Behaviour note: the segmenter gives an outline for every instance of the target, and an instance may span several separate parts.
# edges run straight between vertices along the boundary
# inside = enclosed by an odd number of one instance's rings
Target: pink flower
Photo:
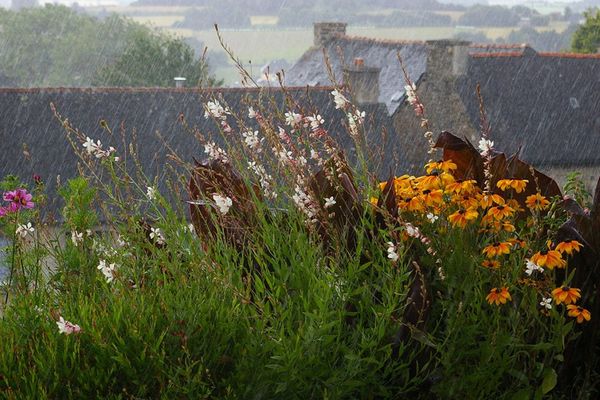
[[[74,333],[76,334],[81,332],[81,328],[79,325],[71,323],[72,322],[66,321],[62,316],[58,319],[60,320],[56,322],[59,330],[59,333],[67,335]]]
[[[34,207],[34,203],[32,201],[32,194],[28,193],[26,189],[17,189],[13,191],[5,192],[3,196],[4,201],[11,202],[8,206],[8,211],[15,212],[21,209],[30,209]]]

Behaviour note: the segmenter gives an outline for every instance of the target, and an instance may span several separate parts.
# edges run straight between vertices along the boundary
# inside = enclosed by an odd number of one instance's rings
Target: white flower
[[[228,109],[224,108],[219,102],[220,101],[214,100],[216,101],[210,101],[206,103],[205,108],[205,112],[204,116],[207,120],[209,117],[213,117],[217,119],[221,119],[225,118],[226,114],[230,113]]]
[[[117,246],[120,247],[124,247],[128,245],[128,242],[122,238],[123,237],[119,234],[117,238]]]
[[[493,150],[494,142],[484,138],[480,138],[482,139],[479,142],[478,147],[482,155],[486,155],[491,151]]]
[[[248,132],[243,132],[242,135],[244,138],[244,142],[248,148],[257,152],[261,152],[261,143],[263,142],[264,138],[263,139],[259,139],[259,132],[257,131],[251,132],[253,131],[246,131]]]
[[[310,152],[310,158],[314,160],[318,160],[320,157],[319,158],[319,153],[313,149],[311,149]]]
[[[340,109],[344,108],[348,101],[345,96],[343,96],[338,90],[334,90],[330,93],[333,95],[335,106],[336,109]]]
[[[413,82],[411,85],[407,85],[404,87],[407,98],[407,101],[412,105],[414,105],[417,101],[416,90],[416,86]]]
[[[195,234],[196,233],[194,225],[191,223],[189,224],[188,224],[187,228],[191,234]]]
[[[24,238],[30,234],[32,234],[35,230],[32,225],[31,222],[27,222],[29,223],[17,226],[16,231],[15,233],[23,238]]]
[[[83,144],[83,146],[86,150],[88,154],[94,154],[97,148],[99,146],[101,146],[100,141],[98,141],[98,146],[95,144],[93,140],[89,137],[86,137],[86,141]]]
[[[114,279],[114,272],[116,269],[116,264],[114,263],[107,264],[105,260],[100,260],[99,264],[97,267],[102,273],[106,279],[107,283],[111,283]]]
[[[359,132],[358,130],[358,126],[363,124],[366,114],[364,111],[356,110],[354,114],[352,113],[347,113],[348,126],[349,126],[350,131],[351,135],[356,136],[357,136]]]
[[[284,149],[278,150],[277,148],[273,148],[272,150],[282,166],[284,166],[289,163],[292,158],[293,154],[291,151],[287,151]]]
[[[220,161],[224,163],[228,163],[228,158],[226,152],[213,142],[212,142],[205,144],[205,152],[208,156],[209,159],[212,160]]]
[[[536,264],[530,260],[526,260],[526,268],[525,273],[529,276],[531,276],[535,270],[536,271],[542,272],[544,271],[542,267]]]
[[[310,221],[317,215],[317,210],[315,206],[315,203],[309,195],[309,194],[304,191],[298,184],[295,188],[295,193],[292,198],[298,209],[304,213]]]
[[[551,310],[552,308],[552,300],[551,298],[547,298],[543,297],[541,302],[539,303],[540,305],[541,306],[547,309],[547,310]]]
[[[160,245],[165,244],[165,239],[160,229],[161,228],[153,228],[152,226],[150,234],[150,239],[154,240],[156,243]]]
[[[286,112],[285,115],[286,124],[292,127],[294,127],[298,125],[302,120],[302,115],[289,111],[291,112]]]
[[[156,194],[157,192],[155,188],[151,187],[147,187],[147,190],[146,195],[148,199],[152,201],[156,199]]]
[[[421,235],[420,234],[419,228],[416,227],[409,223],[406,223],[405,225],[405,229],[408,236],[412,237],[417,238]]]
[[[212,197],[221,214],[223,215],[227,214],[229,210],[232,205],[232,199],[228,197],[219,195],[219,194],[214,193]]]
[[[392,242],[387,242],[388,247],[387,250],[388,255],[386,256],[390,259],[395,262],[396,261],[399,259],[399,255],[397,253],[397,249],[396,245]]]
[[[86,140],[83,144],[83,146],[86,150],[88,154],[93,155],[97,158],[106,158],[110,156],[117,151],[112,145],[108,150],[103,150],[102,145],[100,140],[97,140],[95,144],[91,138],[87,137],[86,136]],[[115,157],[115,160],[118,161],[118,157]]]
[[[328,198],[325,198],[325,202],[324,206],[325,208],[329,208],[336,204],[336,202],[333,196],[332,196]]]
[[[60,335],[61,334],[69,335],[73,333],[78,333],[81,331],[81,327],[68,321],[64,320],[65,319],[61,316],[57,322],[56,323],[58,327]]]
[[[260,185],[263,191],[263,194],[268,198],[276,198],[277,194],[271,190],[272,186],[272,176],[266,172],[265,168],[261,165],[257,165],[253,160],[252,162],[248,162],[248,166],[250,170],[251,170],[259,177]]]
[[[307,117],[307,119],[310,124],[311,130],[315,131],[319,129],[321,125],[323,125],[325,121],[324,120],[321,116],[322,115],[317,115],[313,114],[313,116]]]
[[[72,243],[76,246],[83,241],[83,233],[75,230],[71,232],[71,237]]]
[[[440,217],[436,215],[430,212],[430,213],[427,214],[426,217],[430,223],[435,223],[439,218]]]
[[[251,120],[252,119],[256,118],[257,114],[253,108],[254,107],[249,107],[248,112],[248,116]]]

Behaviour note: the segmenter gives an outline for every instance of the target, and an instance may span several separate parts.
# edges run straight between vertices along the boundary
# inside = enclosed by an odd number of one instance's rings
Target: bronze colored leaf
[[[240,247],[245,243],[247,234],[256,221],[255,199],[261,198],[258,188],[254,185],[252,191],[244,180],[230,165],[215,160],[207,163],[201,163],[195,162],[196,165],[190,178],[189,186],[190,200],[190,211],[192,222],[197,233],[203,240],[213,240],[218,226],[222,227],[226,239],[230,244]],[[231,198],[233,203],[227,214],[221,215],[215,208],[213,194],[217,194]]]

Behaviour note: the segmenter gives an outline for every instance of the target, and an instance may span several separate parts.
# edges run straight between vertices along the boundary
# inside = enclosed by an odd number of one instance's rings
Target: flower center
[[[562,291],[566,292],[570,291],[570,287],[566,286],[564,286],[563,288],[562,286]]]

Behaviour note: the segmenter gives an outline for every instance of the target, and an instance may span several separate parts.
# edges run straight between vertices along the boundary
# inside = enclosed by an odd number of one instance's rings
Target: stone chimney
[[[466,74],[468,65],[468,48],[471,43],[467,41],[455,40],[431,40],[426,42],[426,46],[428,51],[427,60],[427,73],[433,76],[440,77],[454,78]]]
[[[321,22],[317,23],[314,23],[314,45],[319,47],[323,47],[330,41],[336,37],[341,36],[346,36],[346,31],[347,23],[335,22]]]
[[[348,86],[354,100],[359,104],[374,104],[379,103],[379,80],[380,68],[365,66],[364,59],[355,57],[353,66],[344,68],[344,83]]]
[[[178,88],[182,88],[185,86],[186,78],[184,77],[175,77],[174,79],[175,83],[175,87]]]

